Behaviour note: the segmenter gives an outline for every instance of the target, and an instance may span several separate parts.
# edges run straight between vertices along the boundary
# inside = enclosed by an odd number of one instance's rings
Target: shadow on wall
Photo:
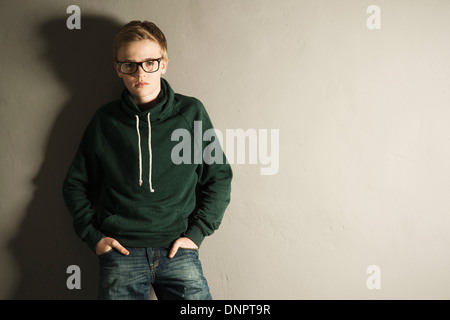
[[[72,219],[65,206],[62,197],[62,183],[69,166],[74,156],[84,130],[94,112],[102,105],[120,97],[122,85],[116,75],[112,65],[112,39],[122,24],[105,17],[81,15],[81,29],[69,30],[66,26],[66,17],[56,18],[46,22],[38,31],[38,36],[45,39],[46,47],[45,56],[38,60],[48,64],[59,80],[70,93],[70,99],[61,109],[62,111],[56,119],[48,139],[43,165],[33,182],[35,189],[34,197],[28,208],[19,232],[9,245],[18,266],[19,280],[12,299],[97,299],[98,266],[96,256],[76,235],[72,226]],[[81,272],[81,289],[68,289],[66,282],[71,273],[67,274],[67,268],[71,265],[77,265]],[[54,92],[49,88],[48,94],[58,96],[59,92]],[[32,101],[38,107],[39,101]]]

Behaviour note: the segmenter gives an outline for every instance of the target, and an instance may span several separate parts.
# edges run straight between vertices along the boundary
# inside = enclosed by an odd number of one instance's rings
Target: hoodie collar
[[[121,100],[122,107],[126,114],[134,118],[137,116],[142,117],[146,117],[149,112],[151,115],[151,122],[152,124],[161,122],[168,118],[173,112],[174,92],[167,81],[161,77],[161,90],[157,98],[159,102],[154,106],[147,110],[142,110],[137,106],[127,88],[122,91]]]

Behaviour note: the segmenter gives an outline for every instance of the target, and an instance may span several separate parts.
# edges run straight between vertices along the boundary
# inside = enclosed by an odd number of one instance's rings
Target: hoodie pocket
[[[116,212],[105,219],[101,225],[101,229],[105,232],[123,236],[129,236],[135,238],[139,238],[146,235],[158,235],[181,234],[187,227],[187,221],[182,220],[180,210],[163,210],[158,208],[148,207],[121,207],[123,208],[118,208]]]

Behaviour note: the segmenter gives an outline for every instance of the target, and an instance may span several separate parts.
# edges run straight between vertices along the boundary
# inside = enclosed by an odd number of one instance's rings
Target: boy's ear
[[[170,59],[164,59],[160,61],[162,62],[161,63],[160,68],[161,74],[165,74],[166,73],[169,60]]]
[[[122,78],[123,76],[121,72],[120,71],[119,66],[117,62],[113,62],[114,69],[115,69],[119,78]]]

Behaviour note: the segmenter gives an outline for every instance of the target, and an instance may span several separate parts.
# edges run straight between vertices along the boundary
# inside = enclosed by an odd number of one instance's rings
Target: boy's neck
[[[145,111],[150,109],[156,105],[159,101],[158,97],[147,103],[137,103],[137,105],[141,111]]]
[[[159,102],[160,98],[161,88],[155,98],[151,99],[151,100],[146,102],[138,99],[134,98],[133,99],[141,111],[145,111],[148,110],[153,107]]]

